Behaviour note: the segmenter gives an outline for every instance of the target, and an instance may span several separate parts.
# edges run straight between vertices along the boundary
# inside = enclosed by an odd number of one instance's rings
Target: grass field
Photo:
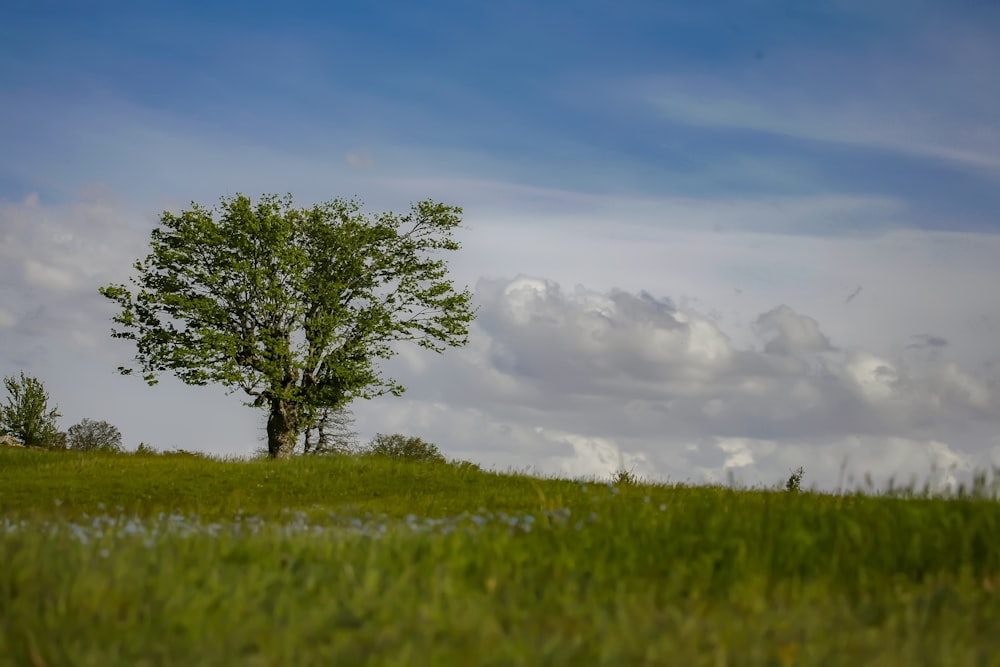
[[[182,456],[90,455],[0,448],[0,665],[707,665],[1000,665],[1000,503],[982,498],[907,498],[539,479],[442,464],[419,464],[361,457],[303,458],[283,462],[223,461]]]

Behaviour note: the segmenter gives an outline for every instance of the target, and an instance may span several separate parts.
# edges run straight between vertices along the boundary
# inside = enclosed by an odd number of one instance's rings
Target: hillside
[[[480,471],[472,466],[411,463],[363,457],[301,458],[289,461],[222,461],[182,455],[104,455],[0,449],[0,665],[414,665],[639,665],[989,665],[1000,661],[1000,504],[990,500],[882,497],[547,479]]]

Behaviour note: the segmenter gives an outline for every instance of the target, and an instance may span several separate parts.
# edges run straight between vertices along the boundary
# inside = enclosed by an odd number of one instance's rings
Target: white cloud
[[[844,368],[846,376],[850,378],[863,397],[868,400],[874,402],[890,399],[897,395],[897,386],[901,379],[890,362],[862,352],[854,354]]]
[[[886,148],[917,156],[934,157],[997,173],[1000,168],[1000,142],[983,119],[977,129],[956,127],[908,109],[897,100],[878,103],[877,96],[867,96],[861,90],[858,101],[838,105],[818,100],[801,90],[790,100],[787,92],[737,81],[709,80],[696,82],[689,80],[661,80],[651,86],[656,92],[650,93],[651,100],[667,119],[697,126],[749,129],[798,138]]]
[[[146,216],[138,216],[100,187],[86,192],[76,203],[56,206],[46,204],[33,192],[20,203],[0,202],[0,284],[4,289],[5,334],[3,342],[11,358],[0,360],[8,364],[22,364],[39,353],[49,354],[56,345],[90,353],[104,354],[99,342],[106,340],[110,329],[110,308],[97,291],[102,284],[122,281],[128,276],[132,262],[142,254],[148,233],[141,222]]]
[[[520,437],[539,449],[533,457],[546,470],[578,475],[606,474],[620,466],[621,457],[641,465],[653,476],[723,481],[734,471],[753,483],[770,483],[800,464],[809,469],[815,482],[832,488],[846,459],[854,470],[870,471],[884,481],[896,474],[931,475],[952,452],[964,464],[983,454],[965,426],[969,420],[1000,427],[1000,396],[992,379],[939,358],[903,349],[894,361],[862,350],[837,350],[815,319],[782,305],[754,318],[760,341],[747,347],[735,346],[718,325],[696,310],[677,307],[668,299],[618,290],[599,292],[579,286],[568,292],[549,279],[522,277],[510,280],[482,280],[476,288],[481,313],[473,332],[474,346],[447,354],[419,373],[401,377],[413,389],[410,400],[421,402],[430,394],[446,420],[457,410],[476,410],[492,423],[535,430]],[[423,424],[431,437],[450,438],[433,419]],[[481,445],[482,457],[490,458],[489,446],[474,433],[467,434]],[[916,453],[904,466],[898,453],[908,446]],[[573,454],[554,453],[568,444]]]
[[[25,282],[28,286],[53,291],[66,291],[73,290],[78,284],[75,278],[70,271],[53,266],[47,265],[35,259],[28,258],[23,261]]]
[[[742,438],[721,438],[717,444],[718,448],[725,452],[727,457],[723,464],[726,469],[746,467],[752,465],[755,461],[753,453],[746,439]]]
[[[845,49],[840,45],[825,49],[815,43],[789,44],[779,50],[781,55],[760,63],[728,68],[679,70],[635,83],[635,94],[655,106],[666,119],[695,126],[748,129],[788,137],[892,150],[906,155],[942,160],[1000,178],[1000,136],[995,123],[996,110],[1000,104],[1000,85],[984,71],[982,64],[1000,59],[1000,49],[992,32],[952,14],[909,26],[891,37]]]
[[[642,478],[655,473],[642,453],[625,453],[612,439],[589,436],[537,427],[536,432],[549,442],[559,445],[569,445],[572,449],[572,454],[568,456],[555,456],[548,459],[543,465],[557,471],[560,475],[576,478],[595,478],[607,480],[620,471],[625,471],[638,477]]]
[[[791,355],[832,351],[829,339],[820,331],[818,322],[813,318],[797,314],[789,306],[782,305],[762,314],[756,321],[757,327],[768,339],[763,351],[772,354]]]
[[[840,101],[827,100],[798,83],[785,90],[768,83],[736,79],[706,78],[664,78],[642,85],[647,89],[646,96],[668,120],[697,126],[749,129],[783,136],[888,149],[914,156],[937,158],[996,175],[1000,174],[1000,136],[993,130],[989,117],[966,119],[964,123],[955,123],[953,114],[921,112],[915,109],[929,105],[940,106],[940,102],[931,98],[914,97],[912,90],[904,94],[877,92],[877,84],[866,85],[854,79]]]

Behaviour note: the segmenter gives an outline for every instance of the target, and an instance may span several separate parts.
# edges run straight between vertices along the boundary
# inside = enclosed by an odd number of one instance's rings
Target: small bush
[[[446,462],[445,458],[440,452],[436,445],[427,442],[417,437],[395,434],[391,435],[377,434],[362,452],[366,454],[413,461],[432,462]]]
[[[211,458],[203,452],[188,450],[180,448],[175,449],[162,452],[161,455],[167,457],[172,457],[196,459],[206,459]]]
[[[94,421],[86,418],[77,424],[69,428],[66,434],[66,442],[69,448],[78,451],[105,451],[120,452],[122,448],[122,437],[118,428],[105,421]]]
[[[800,466],[799,468],[793,471],[786,482],[785,489],[789,492],[799,492],[801,489],[801,483],[804,473],[804,469]]]
[[[639,479],[632,471],[621,468],[612,476],[612,484],[619,487],[628,486],[634,486],[639,483]]]
[[[462,471],[474,471],[479,472],[483,469],[477,464],[466,460],[456,460],[449,461],[450,465]]]

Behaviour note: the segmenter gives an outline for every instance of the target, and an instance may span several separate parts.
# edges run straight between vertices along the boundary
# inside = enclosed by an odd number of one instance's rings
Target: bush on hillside
[[[432,462],[446,462],[445,458],[440,452],[436,445],[426,442],[419,437],[407,436],[396,434],[389,435],[383,434],[377,434],[362,452],[366,454],[413,461]]]
[[[80,422],[70,427],[66,434],[67,445],[69,449],[80,451],[97,451],[120,452],[122,448],[122,437],[118,428],[105,421],[95,421],[85,418]]]
[[[176,448],[174,449],[160,452],[160,455],[166,457],[173,457],[193,459],[207,459],[212,458],[204,452],[189,450],[181,448]]]
[[[457,459],[449,461],[449,465],[463,471],[480,471],[483,469],[477,464],[467,460],[460,460]]]
[[[786,491],[794,493],[801,491],[801,484],[804,473],[802,466],[793,471],[786,482],[785,487]]]

